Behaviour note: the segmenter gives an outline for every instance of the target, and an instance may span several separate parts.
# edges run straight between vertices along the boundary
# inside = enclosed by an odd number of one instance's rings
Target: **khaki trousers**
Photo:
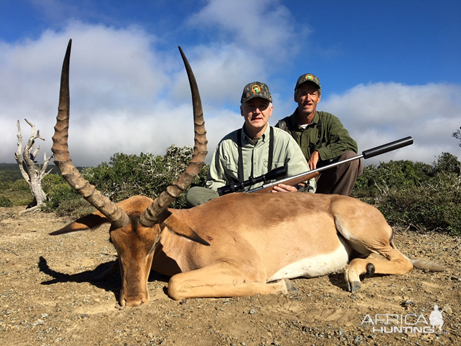
[[[337,166],[321,172],[317,179],[317,188],[316,193],[329,194],[336,194],[350,196],[354,187],[357,177],[362,175],[364,167],[362,159],[357,159]],[[332,161],[332,163],[340,161],[357,156],[356,152],[350,151],[346,151],[338,158]]]

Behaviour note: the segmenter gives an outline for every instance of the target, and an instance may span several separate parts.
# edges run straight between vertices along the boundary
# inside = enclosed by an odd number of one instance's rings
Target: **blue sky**
[[[294,112],[293,87],[299,75],[309,72],[318,76],[322,84],[322,100],[317,108],[337,115],[358,143],[360,151],[410,135],[415,139],[414,145],[366,161],[366,163],[404,159],[431,163],[444,151],[460,157],[459,142],[450,135],[461,126],[461,2],[452,0],[434,2],[425,0],[389,1],[288,1],[266,0],[140,1],[98,0],[65,1],[53,0],[0,0],[0,162],[14,162],[17,140],[16,123],[19,119],[25,143],[31,131],[24,118],[36,125],[46,142],[40,141],[40,159],[49,154],[57,109],[60,68],[68,39],[73,38],[71,65],[71,123],[69,141],[71,155],[76,165],[95,165],[108,160],[116,152],[131,154],[150,152],[163,155],[169,145],[192,145],[191,101],[186,75],[176,46],[181,46],[189,59],[200,88],[209,138],[209,152],[212,153],[220,138],[244,123],[238,109],[240,96],[245,84],[257,80],[269,84],[274,100],[274,111],[270,124]]]

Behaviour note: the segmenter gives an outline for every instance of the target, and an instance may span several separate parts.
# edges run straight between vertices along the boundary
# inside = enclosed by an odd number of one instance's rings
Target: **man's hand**
[[[317,164],[319,160],[319,153],[318,151],[314,151],[310,157],[308,161],[309,168],[312,170],[316,169],[317,168]]]
[[[296,192],[298,191],[296,187],[289,185],[281,184],[277,184],[279,185],[274,186],[271,192],[273,193],[282,192]]]

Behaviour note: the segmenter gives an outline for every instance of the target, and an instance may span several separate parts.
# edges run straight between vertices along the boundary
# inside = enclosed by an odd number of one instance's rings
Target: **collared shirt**
[[[285,166],[287,170],[287,175],[291,176],[309,171],[309,168],[301,150],[294,139],[286,132],[274,127],[273,160],[272,167],[268,167],[268,161],[270,133],[269,125],[260,139],[255,143],[247,136],[242,128],[241,134],[243,170],[243,176],[246,181],[251,177],[255,178],[267,173],[272,169]],[[216,190],[228,184],[238,182],[238,172],[239,152],[237,136],[240,130],[235,130],[224,137],[218,145],[214,153],[207,178],[206,187]],[[309,180],[310,192],[315,192],[315,179]],[[259,183],[247,189],[258,187],[264,183]]]
[[[350,136],[348,132],[337,117],[327,112],[321,111],[317,111],[311,123],[305,129],[298,125],[297,120],[298,110],[297,108],[293,114],[279,121],[276,127],[281,127],[280,124],[283,120],[287,126],[286,131],[292,134],[296,141],[299,145],[307,161],[314,151],[319,151],[320,161],[327,161],[339,157],[344,151],[353,151],[358,154],[358,147],[356,142]]]

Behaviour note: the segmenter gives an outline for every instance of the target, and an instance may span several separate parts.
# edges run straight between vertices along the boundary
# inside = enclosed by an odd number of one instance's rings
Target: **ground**
[[[150,303],[136,308],[121,308],[117,302],[121,279],[118,274],[100,283],[93,279],[116,260],[116,253],[108,238],[107,226],[93,231],[54,236],[48,234],[73,220],[42,213],[19,215],[20,208],[0,208],[0,338],[2,345],[196,345],[202,346],[229,345],[426,345],[430,344],[461,345],[461,265],[459,257],[461,238],[439,233],[418,233],[404,230],[396,231],[395,242],[403,253],[412,258],[426,258],[446,265],[449,269],[444,272],[426,272],[416,269],[403,276],[377,276],[364,279],[360,290],[352,294],[347,292],[342,273],[311,279],[292,279],[299,291],[295,294],[213,299],[190,299],[181,303],[170,299],[165,292],[169,279],[153,273],[149,281]],[[444,323],[441,330],[430,325],[429,316],[435,305],[439,305]]]

